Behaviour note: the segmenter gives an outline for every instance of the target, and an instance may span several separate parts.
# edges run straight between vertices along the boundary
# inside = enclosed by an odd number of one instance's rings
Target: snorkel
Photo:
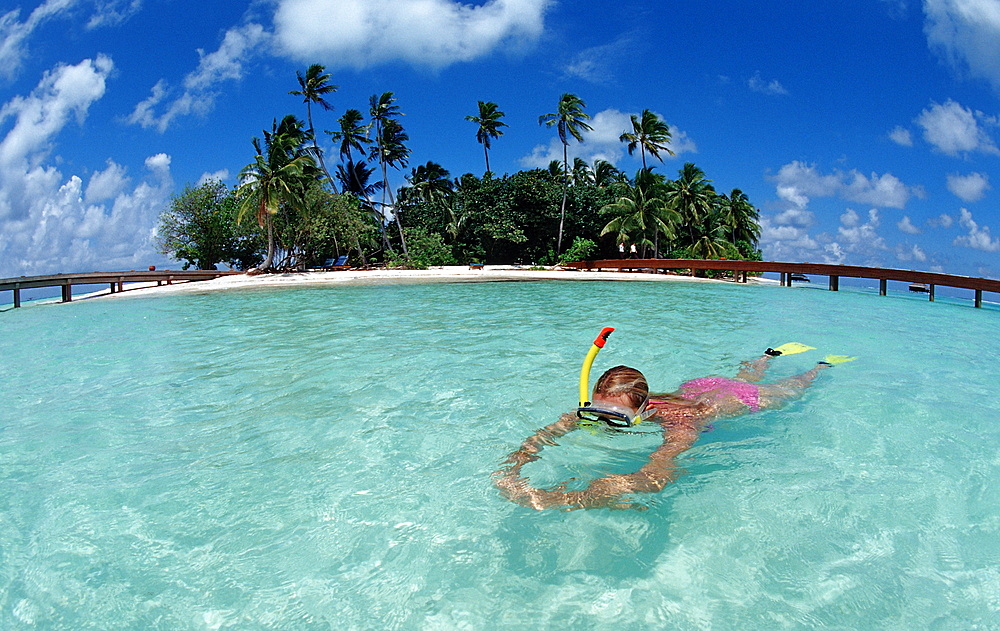
[[[609,336],[615,329],[611,327],[605,327],[594,341],[584,360],[580,373],[578,418],[589,422],[601,421],[613,427],[623,428],[635,426],[656,412],[652,410],[642,411],[645,404],[637,412],[615,405],[604,404],[595,406],[589,399],[589,378],[592,365],[597,355],[606,343]]]
[[[579,384],[579,408],[585,408],[590,405],[589,396],[589,378],[593,362],[599,352],[605,345],[609,336],[615,329],[612,327],[605,327],[594,341],[585,358],[581,370]]]

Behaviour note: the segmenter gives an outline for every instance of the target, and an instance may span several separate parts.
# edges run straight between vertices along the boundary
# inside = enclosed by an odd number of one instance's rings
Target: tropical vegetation
[[[316,267],[340,255],[349,254],[351,264],[416,267],[473,262],[544,265],[585,258],[616,258],[635,245],[641,257],[759,259],[759,212],[740,189],[719,195],[704,172],[693,163],[684,164],[673,180],[648,163],[647,156],[663,163],[664,155],[672,155],[670,126],[648,108],[634,116],[619,138],[630,155],[638,151],[643,166],[631,177],[606,161],[570,160],[570,141],[583,142],[590,127],[584,101],[574,94],[562,94],[555,111],[539,116],[539,124],[554,129],[562,147],[562,160],[553,160],[546,169],[531,169],[499,174],[490,165],[490,150],[508,126],[497,102],[478,101],[477,114],[464,117],[476,125],[475,140],[484,148],[485,172],[456,175],[432,160],[410,167],[409,135],[402,124],[403,108],[392,91],[370,96],[367,111],[348,107],[337,119],[333,130],[325,132],[335,151],[326,156],[316,134],[313,105],[328,113],[335,108],[327,99],[338,90],[324,66],[315,64],[296,74],[298,88],[289,91],[305,105],[305,121],[289,113],[251,140],[251,160],[240,172],[238,185],[230,190],[217,181],[186,188],[161,214],[158,239],[161,251],[191,267],[210,268],[220,264],[259,272]],[[390,176],[393,171],[404,171],[404,184],[394,189]]]

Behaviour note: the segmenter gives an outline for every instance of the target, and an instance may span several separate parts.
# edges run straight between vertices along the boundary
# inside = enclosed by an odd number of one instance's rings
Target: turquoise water
[[[996,400],[997,311],[856,293],[711,284],[541,282],[369,286],[86,301],[0,312],[0,381],[0,629],[538,629],[721,629],[974,629],[995,628],[1000,615],[1000,402]],[[786,408],[717,423],[682,459],[684,474],[660,494],[637,496],[646,511],[535,512],[505,501],[489,476],[522,439],[575,404],[578,365],[595,335],[605,325],[618,327],[594,371],[624,362],[644,370],[654,389],[670,390],[683,380],[711,373],[732,374],[739,361],[785,341],[807,342],[820,350],[772,361],[775,378],[798,374],[826,352],[860,357],[824,373],[806,397]],[[636,469],[658,442],[655,435],[574,432],[523,470],[537,484]]]

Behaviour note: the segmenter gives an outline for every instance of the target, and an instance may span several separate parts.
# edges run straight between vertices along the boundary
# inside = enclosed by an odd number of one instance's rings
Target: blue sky
[[[295,73],[313,63],[324,63],[340,90],[330,97],[334,112],[314,111],[317,129],[332,129],[346,108],[366,110],[370,94],[395,92],[412,148],[410,167],[435,160],[455,175],[484,171],[482,150],[465,115],[475,114],[478,99],[498,102],[509,126],[490,152],[493,171],[505,172],[545,165],[561,151],[552,129],[539,126],[538,116],[554,110],[561,94],[572,91],[585,101],[595,129],[570,151],[586,159],[605,158],[631,173],[640,165],[617,140],[632,114],[649,108],[671,125],[677,155],[656,168],[672,178],[687,160],[700,166],[721,193],[740,187],[761,210],[765,259],[871,265],[1000,278],[1000,117],[1000,0],[882,0],[798,3],[717,1],[584,3],[550,0],[496,0],[467,4],[441,0],[271,0],[262,2],[147,0],[0,0],[0,276],[137,268],[170,264],[156,253],[153,238],[158,214],[184,186],[215,176],[230,184],[253,157],[251,139],[288,112],[306,116],[301,101],[287,92],[297,88]]]

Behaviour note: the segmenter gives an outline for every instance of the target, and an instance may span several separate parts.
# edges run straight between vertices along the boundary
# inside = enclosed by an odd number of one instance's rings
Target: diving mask
[[[590,404],[577,408],[577,418],[597,422],[603,422],[614,427],[631,427],[653,416],[657,411],[653,408],[647,409],[648,397],[639,408],[637,413],[626,407],[612,404]]]

